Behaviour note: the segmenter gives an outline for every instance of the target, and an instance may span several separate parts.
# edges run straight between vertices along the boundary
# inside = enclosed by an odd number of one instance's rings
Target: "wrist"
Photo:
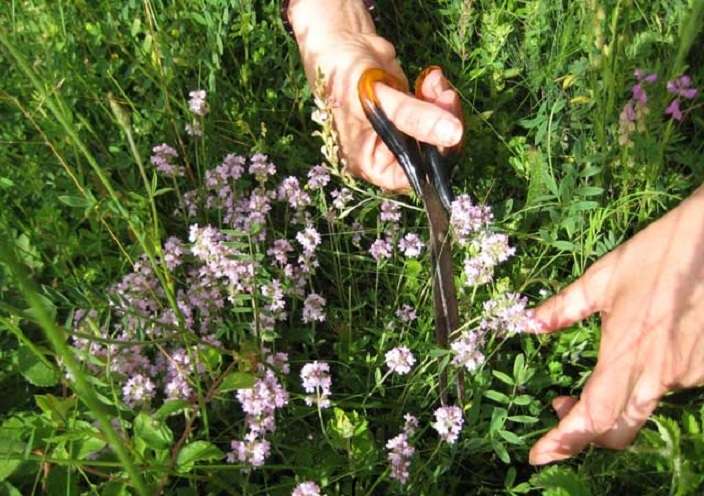
[[[374,3],[363,0],[289,0],[285,14],[289,22],[299,46],[315,43],[324,44],[325,40],[342,32],[368,34],[374,34],[375,30],[370,11]]]

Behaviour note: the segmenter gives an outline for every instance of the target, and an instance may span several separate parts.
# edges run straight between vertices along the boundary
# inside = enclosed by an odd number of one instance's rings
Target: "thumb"
[[[563,290],[534,309],[534,317],[540,324],[539,332],[549,333],[569,326],[592,315],[603,308],[603,304],[610,279],[610,271],[605,260],[601,260],[587,270],[584,275]]]
[[[453,146],[460,142],[463,132],[462,122],[450,112],[432,103],[426,102],[382,84],[377,84],[375,88],[383,111],[400,131],[420,141],[439,146]]]

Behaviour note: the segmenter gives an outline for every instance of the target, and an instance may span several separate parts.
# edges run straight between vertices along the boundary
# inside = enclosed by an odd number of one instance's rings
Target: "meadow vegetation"
[[[377,1],[377,28],[395,44],[403,68],[412,80],[426,65],[440,64],[461,95],[467,132],[453,178],[457,203],[455,258],[462,327],[451,351],[435,345],[426,219],[416,198],[392,196],[343,174],[324,100],[313,98],[300,63],[297,47],[281,25],[278,0],[123,1],[7,0],[0,13],[0,494],[246,494],[386,494],[700,495],[704,484],[704,395],[699,389],[669,394],[631,447],[621,453],[594,448],[569,461],[537,469],[526,462],[529,446],[556,422],[549,402],[560,394],[578,395],[596,360],[600,325],[595,317],[552,337],[520,333],[531,325],[523,310],[566,286],[596,260],[684,199],[704,180],[704,0],[499,0]],[[464,383],[464,401],[450,389],[451,404],[440,410],[439,376]]]

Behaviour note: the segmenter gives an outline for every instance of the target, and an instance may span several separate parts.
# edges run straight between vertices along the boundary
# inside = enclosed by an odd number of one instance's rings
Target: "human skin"
[[[308,81],[312,87],[319,68],[326,78],[326,95],[333,103],[333,116],[339,136],[342,153],[349,172],[388,191],[404,191],[409,189],[408,179],[392,154],[375,133],[363,112],[357,92],[357,81],[367,68],[381,68],[407,84],[407,79],[397,61],[394,46],[376,34],[373,22],[361,0],[292,0],[289,5],[288,16],[297,40]],[[440,70],[435,70],[426,77],[421,88],[423,99],[418,99],[407,93],[397,91],[383,84],[377,84],[375,89],[383,110],[401,131],[421,141],[442,147],[449,147],[461,142],[463,130],[459,97]]]
[[[579,399],[560,395],[552,404],[560,418],[559,424],[535,443],[530,452],[530,463],[543,464],[573,456],[591,443],[613,449],[623,449],[631,443],[664,394],[670,391],[704,384],[704,187],[700,188],[680,205],[596,262],[579,279],[535,309],[535,317],[543,324],[541,332],[549,333],[565,328],[594,314],[601,315],[601,337],[597,365],[585,385]]]
[[[543,334],[558,331],[594,314],[601,315],[601,339],[597,364],[578,399],[562,395],[553,401],[560,423],[535,443],[528,458],[532,464],[544,464],[574,456],[590,444],[621,450],[631,443],[664,394],[672,390],[704,384],[704,189],[700,188],[680,205],[592,265],[582,277],[534,310]],[[360,0],[292,0],[289,12],[309,80],[314,80],[317,65],[328,75],[328,92],[337,103],[335,117],[343,148],[352,172],[381,187],[392,190],[406,189],[408,184],[400,167],[366,121],[357,97],[356,82],[363,71],[370,67],[380,67],[405,80],[395,58],[393,46],[375,34],[373,23]],[[439,122],[461,115],[459,100],[443,75],[437,73],[426,78],[422,93],[430,103],[423,102],[381,85],[376,89],[383,109],[399,129],[423,141],[448,146],[455,144],[461,135],[443,140]]]

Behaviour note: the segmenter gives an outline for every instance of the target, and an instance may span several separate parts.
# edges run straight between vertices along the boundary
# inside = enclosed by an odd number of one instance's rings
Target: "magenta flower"
[[[266,182],[268,177],[276,174],[276,166],[268,160],[268,156],[258,153],[250,157],[250,165],[248,171],[255,177],[258,182],[262,183]]]
[[[665,111],[665,114],[670,116],[677,121],[682,121],[684,116],[680,106],[682,99],[687,100],[692,100],[698,96],[698,90],[692,86],[692,80],[687,74],[667,82],[667,91],[676,97],[668,106]]]
[[[339,210],[343,210],[347,205],[353,198],[352,191],[347,188],[340,189],[336,189],[331,192],[331,195],[333,199],[333,206]]]
[[[131,407],[134,407],[140,404],[149,403],[153,398],[155,394],[155,386],[151,379],[141,374],[136,374],[128,379],[122,389],[124,402]]]

